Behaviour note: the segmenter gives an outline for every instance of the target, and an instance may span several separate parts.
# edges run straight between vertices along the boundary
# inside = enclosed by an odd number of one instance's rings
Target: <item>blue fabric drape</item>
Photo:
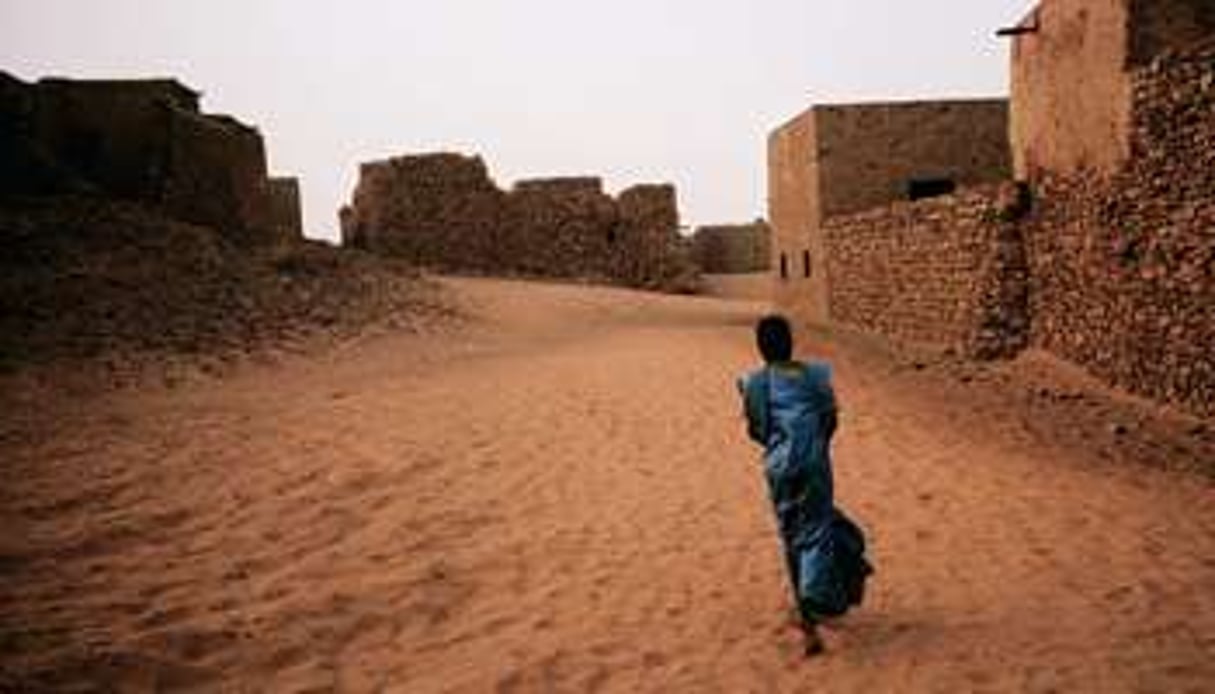
[[[862,599],[864,579],[872,570],[864,557],[865,543],[861,529],[834,505],[830,441],[836,425],[836,402],[831,386],[831,370],[826,364],[793,362],[765,367],[741,378],[738,383],[751,439],[764,447],[765,474],[783,545],[793,593],[804,618],[839,615]]]

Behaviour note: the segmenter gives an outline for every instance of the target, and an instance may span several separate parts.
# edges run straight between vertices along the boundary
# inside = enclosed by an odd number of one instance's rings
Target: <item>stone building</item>
[[[851,214],[899,200],[917,199],[951,192],[956,188],[1002,180],[1009,175],[1008,104],[1004,99],[838,105],[817,105],[772,132],[768,142],[769,218],[773,228],[772,267],[777,276],[776,303],[807,321],[829,320],[827,247],[822,231],[823,221],[833,216]]]
[[[798,285],[785,279],[781,301],[801,320],[833,320],[901,340],[938,345],[976,356],[1007,355],[1030,345],[1055,353],[1114,385],[1208,416],[1215,413],[1215,199],[1215,4],[1207,0],[1045,0],[1018,25],[999,31],[1012,39],[1012,96],[1007,127],[1016,181],[995,166],[981,168],[974,179],[960,180],[936,173],[941,160],[923,159],[928,174],[960,185],[952,194],[918,200],[919,193],[946,192],[954,186],[915,172],[902,200],[896,199],[898,177],[875,172],[876,163],[846,159],[842,170],[814,160],[838,154],[812,111],[774,133],[770,145],[770,197],[779,253],[786,255],[786,276],[799,269],[792,244],[802,239],[810,252],[805,260],[825,256],[825,272]],[[855,180],[887,180],[884,202],[877,191],[853,196]],[[958,123],[959,140],[990,131],[987,117],[974,115],[973,131]],[[890,135],[879,118],[858,131],[882,139]],[[823,189],[834,185],[844,192],[844,201]]]
[[[714,274],[738,274],[766,272],[771,266],[771,228],[764,219],[759,219],[748,224],[698,226],[692,238],[694,261],[703,272]]]
[[[448,152],[398,157],[362,165],[352,203],[340,212],[344,244],[403,257],[439,271],[534,276],[616,282],[636,287],[673,288],[691,272],[690,258],[678,235],[678,208],[673,185],[635,185],[614,198],[604,192],[600,178],[576,177],[522,180],[506,192],[493,181],[482,159]]]
[[[1031,281],[1028,295],[1029,343],[1072,360],[1110,382],[1143,395],[1180,404],[1198,413],[1215,414],[1215,191],[1215,4],[1209,0],[1044,0],[1012,32],[1012,134],[1018,176],[1031,185],[1033,209],[1021,225]]]
[[[277,241],[263,139],[257,130],[232,118],[200,113],[198,93],[174,80],[86,80],[44,79],[32,85],[0,73],[0,144],[6,152],[0,168],[0,193],[13,194],[92,192],[157,206],[176,219],[212,227],[240,242],[261,243]]]
[[[1163,53],[1191,51],[1210,38],[1215,24],[1215,4],[1209,0],[1046,0],[1032,10],[1015,28],[1002,32],[1012,37],[1011,94],[1012,98],[1011,135],[1016,175],[1019,180],[1038,180],[1046,173],[1063,174],[1088,171],[1110,174],[1124,166],[1131,156],[1135,68],[1146,66]]]

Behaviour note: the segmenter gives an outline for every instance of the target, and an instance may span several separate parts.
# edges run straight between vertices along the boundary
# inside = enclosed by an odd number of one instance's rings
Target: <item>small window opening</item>
[[[811,277],[811,259],[809,250],[804,250],[802,255],[803,267],[803,276],[807,278]]]
[[[788,261],[787,257],[785,253],[780,253],[780,275],[781,279],[788,279]]]
[[[609,228],[607,235],[607,240],[608,244],[615,244],[617,240],[617,233],[615,228]]]
[[[947,178],[934,178],[932,179],[913,179],[908,182],[907,193],[908,199],[912,201],[929,198],[952,194],[957,188],[955,181]]]

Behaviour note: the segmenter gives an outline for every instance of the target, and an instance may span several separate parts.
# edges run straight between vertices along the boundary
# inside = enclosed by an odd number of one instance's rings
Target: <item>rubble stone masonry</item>
[[[1036,187],[1033,215],[1025,227],[1031,278],[1032,343],[1080,363],[1098,375],[1133,392],[1182,405],[1201,414],[1215,414],[1215,41],[1178,53],[1163,52],[1147,64],[1132,71],[1131,157],[1126,166],[1110,177],[1091,170],[1046,178]]]
[[[1009,186],[986,185],[952,196],[895,204],[860,213],[830,218],[824,225],[828,248],[829,298],[833,319],[905,341],[940,345],[970,356],[986,358],[1013,354],[1024,346],[1027,327],[1026,302],[1026,267],[1020,231],[1014,222],[1016,199]]]
[[[678,236],[679,217],[674,186],[645,184],[627,189],[615,199],[604,192],[600,178],[578,177],[523,180],[508,192],[498,189],[481,159],[447,152],[399,157],[362,165],[352,204],[341,211],[343,243],[379,252],[402,256],[427,267],[445,271],[609,281],[633,286],[672,289],[685,280],[691,268],[689,252]]]

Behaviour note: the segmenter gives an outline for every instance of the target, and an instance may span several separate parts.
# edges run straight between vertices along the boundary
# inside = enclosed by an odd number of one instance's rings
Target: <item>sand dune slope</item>
[[[447,285],[482,320],[438,335],[379,338],[185,387],[125,392],[74,405],[29,398],[4,421],[0,501],[0,687],[22,690],[479,691],[868,691],[1210,691],[1215,684],[1215,507],[1211,483],[1199,476],[1131,465],[1092,465],[1083,449],[1056,447],[997,412],[966,420],[967,402],[936,402],[882,358],[830,341],[807,346],[834,359],[845,411],[836,450],[838,497],[870,531],[877,573],[867,605],[828,633],[828,655],[805,662],[790,624],[785,585],[755,451],[742,433],[732,379],[752,362],[749,327],[761,305],[520,282],[460,280]]]

